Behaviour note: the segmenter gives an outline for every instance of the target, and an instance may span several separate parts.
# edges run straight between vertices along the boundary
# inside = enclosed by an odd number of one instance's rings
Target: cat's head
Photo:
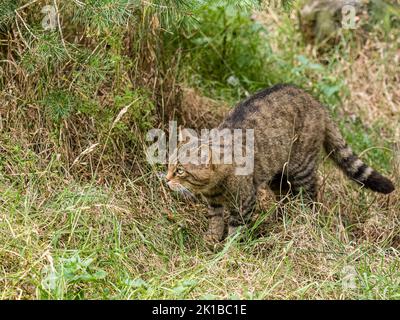
[[[222,165],[213,163],[212,158],[219,159],[220,153],[215,153],[215,149],[212,149],[210,139],[198,139],[196,133],[179,127],[179,140],[176,152],[171,156],[174,160],[169,162],[166,178],[167,183],[170,188],[175,191],[188,192],[195,194],[207,193],[213,188],[221,182],[226,173],[226,168]]]
[[[167,183],[170,188],[175,191],[180,191],[182,192],[189,191],[194,194],[207,193],[208,190],[212,188],[217,184],[219,179],[219,175],[216,170],[215,166],[210,163],[199,164],[187,163],[183,163],[178,161],[175,163],[169,163],[166,178]]]
[[[194,144],[179,143],[176,152],[173,157],[176,160],[169,163],[166,178],[167,183],[170,188],[175,191],[179,191],[183,192],[188,191],[193,194],[207,193],[219,183],[222,179],[222,171],[213,163],[212,158],[213,153],[209,141],[202,141],[191,136],[192,140],[188,139]],[[185,141],[183,137],[179,141]]]

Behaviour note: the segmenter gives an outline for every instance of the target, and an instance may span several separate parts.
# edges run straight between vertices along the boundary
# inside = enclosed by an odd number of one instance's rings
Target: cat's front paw
[[[222,235],[218,233],[211,231],[213,230],[208,230],[204,235],[204,241],[208,244],[213,245],[219,243],[222,239]]]
[[[222,238],[222,235],[207,231],[204,235],[204,237],[203,238],[206,245],[211,252],[218,252],[223,246],[223,242],[221,242]]]

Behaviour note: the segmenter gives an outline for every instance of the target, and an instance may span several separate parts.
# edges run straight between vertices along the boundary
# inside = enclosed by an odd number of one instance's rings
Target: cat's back
[[[293,122],[296,118],[298,125],[306,120],[319,121],[325,114],[325,110],[318,101],[305,91],[291,84],[277,84],[277,85],[267,88],[256,93],[238,104],[228,115],[220,127],[237,128],[252,128],[261,122],[270,123],[278,121],[289,122]]]

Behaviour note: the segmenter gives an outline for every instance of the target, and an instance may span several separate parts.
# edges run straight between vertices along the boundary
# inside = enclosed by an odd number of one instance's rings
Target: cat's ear
[[[201,164],[204,164],[207,168],[214,169],[212,158],[212,149],[209,144],[202,143],[200,146],[200,156]]]
[[[180,125],[178,128],[178,145],[180,145],[184,144],[188,142],[190,143],[194,143],[198,141],[198,137],[196,131],[193,129],[188,128],[184,128]]]
[[[179,147],[182,143],[183,139],[183,135],[182,130],[183,130],[182,125],[179,125],[178,128],[178,145]]]

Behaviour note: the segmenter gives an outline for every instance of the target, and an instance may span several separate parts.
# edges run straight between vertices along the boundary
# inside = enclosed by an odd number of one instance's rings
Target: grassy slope
[[[328,298],[400,298],[400,196],[398,191],[389,197],[380,196],[360,189],[348,181],[328,161],[321,167],[322,203],[313,211],[303,206],[300,199],[284,206],[279,215],[269,199],[260,200],[257,222],[243,243],[232,238],[219,253],[211,253],[204,244],[200,236],[205,228],[204,205],[200,203],[189,203],[172,195],[157,178],[157,170],[144,170],[142,177],[125,176],[107,184],[80,179],[78,175],[64,175],[62,160],[55,158],[43,166],[39,155],[24,147],[24,143],[9,138],[2,140],[0,155],[2,173],[0,179],[0,298],[105,298],[137,299],[142,298]],[[398,50],[395,43],[390,46],[374,38],[352,62],[339,54],[323,71],[296,55],[314,58],[311,51],[296,43],[298,39],[288,21],[275,21],[279,27],[268,26],[271,49],[278,58],[291,63],[282,67],[288,72],[282,75],[319,94],[343,80],[351,93],[344,95],[345,89],[339,89],[344,101],[340,106],[332,95],[323,94],[322,100],[338,104],[336,111],[342,121],[342,128],[349,141],[359,153],[365,151],[363,158],[392,177],[396,185],[400,185],[399,156],[394,142],[399,141],[398,125],[400,96],[396,77],[400,72]],[[225,98],[230,104],[239,91],[257,87],[257,83],[247,83],[239,90],[222,87],[211,94],[220,100]],[[214,79],[193,80],[205,93],[214,83]],[[354,286],[346,287],[346,275],[354,273]],[[385,146],[389,151],[379,149],[365,150],[377,146]],[[188,85],[194,85],[191,77]],[[274,21],[270,16],[265,21]]]

